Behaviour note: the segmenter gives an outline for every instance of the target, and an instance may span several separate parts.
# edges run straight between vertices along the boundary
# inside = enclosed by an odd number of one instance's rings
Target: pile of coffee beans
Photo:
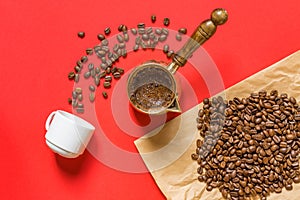
[[[101,43],[92,48],[86,48],[86,55],[81,57],[81,59],[77,61],[73,71],[68,74],[68,79],[73,80],[78,83],[82,75],[84,79],[92,78],[93,80],[89,88],[89,99],[91,103],[95,101],[95,89],[101,85],[100,80],[103,79],[103,84],[104,89],[109,89],[111,86],[112,79],[120,79],[125,70],[114,65],[121,58],[127,58],[127,43],[129,40],[129,30],[127,26],[122,24],[117,28],[119,32],[116,37],[117,43],[110,47],[108,39],[106,37],[110,35],[112,29],[110,27],[106,27],[103,32],[98,34],[97,38]],[[170,31],[166,28],[158,28],[146,27],[145,23],[137,23],[137,27],[130,28],[130,31],[134,37],[135,44],[132,48],[134,52],[138,51],[140,48],[144,50],[149,49],[154,49],[160,42],[162,43],[166,41]],[[84,111],[82,100],[83,90],[80,94],[76,91],[79,88],[75,88],[72,92],[72,98],[69,98],[68,101],[78,113],[83,113]],[[187,28],[179,28],[176,37],[177,42],[182,40],[182,35],[187,33]],[[174,55],[174,51],[169,49],[169,45],[165,44],[163,51],[169,59]],[[89,62],[88,56],[92,56],[94,53],[99,59],[101,63],[95,63]],[[163,26],[169,26],[170,22],[170,18],[163,18]],[[77,33],[78,37],[82,39],[86,36],[85,32],[81,31]],[[156,15],[151,15],[151,22],[156,23]],[[108,97],[107,92],[103,91],[102,94],[103,98],[107,99]]]
[[[202,138],[197,140],[197,145],[196,152],[191,155],[193,160],[197,161],[199,165],[197,170],[199,175],[198,180],[206,183],[206,190],[210,191],[217,187],[225,199],[248,199],[255,196],[265,200],[272,193],[280,193],[284,189],[289,190],[293,190],[293,183],[300,183],[299,161],[300,141],[300,108],[294,97],[290,97],[284,93],[280,95],[276,89],[269,93],[262,91],[252,94],[245,98],[240,98],[236,97],[231,100],[225,100],[221,97],[214,97],[211,99],[204,99],[203,106],[199,111],[197,121],[197,127]]]

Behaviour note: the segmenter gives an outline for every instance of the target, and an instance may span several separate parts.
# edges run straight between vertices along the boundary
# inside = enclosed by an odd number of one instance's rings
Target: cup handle
[[[46,121],[45,126],[46,130],[48,131],[49,128],[52,120],[57,111],[53,111],[48,117]]]

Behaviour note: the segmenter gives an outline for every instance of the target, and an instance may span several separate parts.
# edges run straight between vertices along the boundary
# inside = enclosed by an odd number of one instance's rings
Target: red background
[[[218,7],[225,7],[229,14],[229,21],[217,31],[216,35],[208,42],[203,45],[217,65],[221,73],[226,88],[298,50],[300,42],[299,4],[298,0],[281,1],[283,0],[221,1],[202,0],[168,1],[163,0],[141,1],[129,0],[125,1],[111,0],[107,1],[83,0],[70,1],[66,0],[55,1],[39,0],[1,0],[0,5],[0,43],[1,69],[0,78],[1,84],[0,95],[1,99],[0,108],[0,131],[1,135],[0,144],[1,149],[0,154],[1,161],[0,168],[0,193],[3,199],[152,199],[165,199],[149,173],[137,174],[121,172],[110,168],[98,161],[88,152],[77,159],[70,160],[55,155],[46,147],[44,139],[45,131],[44,127],[45,119],[51,111],[58,109],[72,111],[71,106],[66,103],[73,86],[72,82],[67,80],[67,74],[72,70],[77,60],[83,55],[86,48],[92,47],[99,42],[95,36],[108,26],[112,27],[112,35],[117,33],[117,28],[122,22],[131,28],[140,22],[150,23],[151,14],[157,14],[157,25],[161,25],[163,17],[168,17],[172,20],[169,28],[176,30],[184,25],[189,30],[193,30],[199,22],[207,18],[212,10]],[[133,143],[136,138],[122,135],[116,126],[109,126],[111,131],[107,134],[115,144],[136,153]],[[86,31],[86,37],[82,40],[77,37],[77,32],[81,30]],[[199,101],[208,96],[208,92],[205,90],[198,94]],[[189,73],[182,71],[188,78]],[[102,102],[106,103],[102,98],[98,98]]]

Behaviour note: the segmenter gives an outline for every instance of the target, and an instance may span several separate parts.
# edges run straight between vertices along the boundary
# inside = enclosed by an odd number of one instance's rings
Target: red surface
[[[71,107],[66,103],[74,84],[67,80],[66,76],[73,68],[77,59],[84,54],[85,48],[93,46],[98,43],[96,35],[107,26],[113,27],[112,34],[117,33],[116,27],[122,23],[126,23],[130,28],[141,22],[150,22],[150,14],[156,14],[158,19],[157,25],[161,25],[163,17],[168,17],[172,20],[169,28],[176,30],[184,25],[191,32],[197,26],[199,22],[207,18],[212,10],[217,7],[223,7],[227,9],[229,14],[229,20],[227,24],[221,27],[213,38],[208,42],[204,46],[217,65],[222,75],[226,88],[298,50],[300,42],[299,4],[298,0],[280,1],[282,0],[222,1],[201,0],[171,1],[154,0],[150,1],[135,1],[131,0],[123,1],[112,0],[108,1],[87,1],[79,0],[75,1],[17,0],[1,0],[0,5],[0,22],[1,26],[0,37],[1,74],[0,72],[1,90],[0,118],[1,147],[0,156],[1,160],[0,169],[0,189],[1,199],[145,199],[165,199],[149,173],[136,174],[122,172],[109,168],[97,160],[88,152],[77,159],[71,160],[56,156],[46,147],[44,139],[45,132],[44,125],[46,117],[53,110],[60,109],[71,111]],[[111,125],[108,137],[117,145],[132,152],[136,152],[133,142],[136,138],[121,134],[117,126]],[[82,40],[77,37],[76,33],[81,30],[86,31],[86,37]],[[209,94],[206,90],[198,94],[199,102]],[[186,68],[182,71],[187,77],[191,76]]]

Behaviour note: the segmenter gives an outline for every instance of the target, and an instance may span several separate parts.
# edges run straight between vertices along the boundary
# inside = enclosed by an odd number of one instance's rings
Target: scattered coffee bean
[[[97,37],[99,41],[103,41],[105,38],[106,37],[102,34],[98,34]]]
[[[162,35],[157,39],[161,42],[164,42],[167,38],[167,36],[166,35]]]
[[[165,26],[169,26],[170,22],[170,19],[168,18],[164,18],[163,23]]]
[[[106,80],[103,84],[104,88],[110,88],[111,87],[111,83],[107,81]]]
[[[84,78],[87,79],[91,76],[91,72],[89,71],[88,71],[84,73]]]
[[[84,38],[85,36],[85,32],[78,32],[78,34],[77,34],[79,38]]]
[[[91,92],[93,93],[90,93],[89,98],[90,102],[94,102],[95,100],[95,93]]]
[[[121,75],[120,72],[115,72],[114,74],[113,72],[113,77],[116,79],[120,79]]]
[[[174,52],[175,51],[171,50],[167,52],[167,58],[172,58],[174,54]]]
[[[129,35],[126,33],[124,33],[124,41],[127,42],[129,41]]]
[[[93,85],[89,85],[89,89],[92,93],[93,92],[95,91],[95,87]]]
[[[118,34],[117,37],[118,42],[121,43],[125,40],[124,39],[122,35]]]
[[[103,91],[102,94],[105,99],[107,99],[107,96],[108,98],[107,92]]]
[[[102,49],[104,49],[103,45],[104,46],[107,46],[109,43],[107,39],[105,39],[101,41],[102,46],[103,44]]]
[[[100,79],[97,77],[95,77],[94,80],[95,85],[98,86],[100,85]]]
[[[93,53],[93,49],[91,48],[87,48],[86,51],[87,56],[88,55],[92,55]]]
[[[78,66],[75,66],[74,69],[76,73],[79,73],[81,70],[82,69]]]
[[[176,39],[177,41],[181,41],[182,40],[182,36],[178,33],[177,35],[176,33]]]
[[[164,53],[168,53],[169,49],[169,45],[167,44],[166,43],[163,47],[163,51]]]
[[[156,15],[152,15],[151,18],[151,22],[154,23],[156,22]]]
[[[81,62],[84,63],[86,63],[88,61],[88,57],[86,56],[82,56],[81,58]]]
[[[104,31],[105,35],[109,35],[111,32],[111,31],[110,27],[108,27],[104,29]]]
[[[138,23],[137,27],[139,28],[137,29],[145,28],[145,24],[143,23]]]
[[[108,82],[111,82],[112,81],[112,77],[110,76],[105,76],[104,80]]]
[[[81,94],[79,94],[77,98],[79,100],[77,101],[82,101],[83,99],[83,95]],[[79,105],[78,106],[79,108]]]
[[[161,30],[162,34],[167,35],[169,34],[169,30],[166,28],[162,28]]]
[[[68,104],[72,104],[72,98],[68,98]]]
[[[78,108],[77,107],[76,112],[81,114],[84,113],[84,108]]]
[[[94,64],[93,63],[89,63],[88,66],[88,70],[90,71],[94,69]]]
[[[72,93],[72,97],[73,99],[77,99],[77,95],[78,96],[76,92],[77,91],[73,91]]]
[[[68,75],[68,79],[71,80],[73,80],[75,77],[75,73],[74,72],[70,72]]]
[[[82,94],[82,88],[78,87],[75,89],[75,92],[78,94]]]
[[[178,28],[178,33],[182,34],[186,34],[187,33],[187,29],[185,28],[180,28],[179,30]]]
[[[77,84],[79,82],[79,78],[80,78],[79,74],[75,74],[75,76],[74,80]]]
[[[135,35],[137,34],[137,30],[134,28],[132,28],[131,31],[132,34]]]

